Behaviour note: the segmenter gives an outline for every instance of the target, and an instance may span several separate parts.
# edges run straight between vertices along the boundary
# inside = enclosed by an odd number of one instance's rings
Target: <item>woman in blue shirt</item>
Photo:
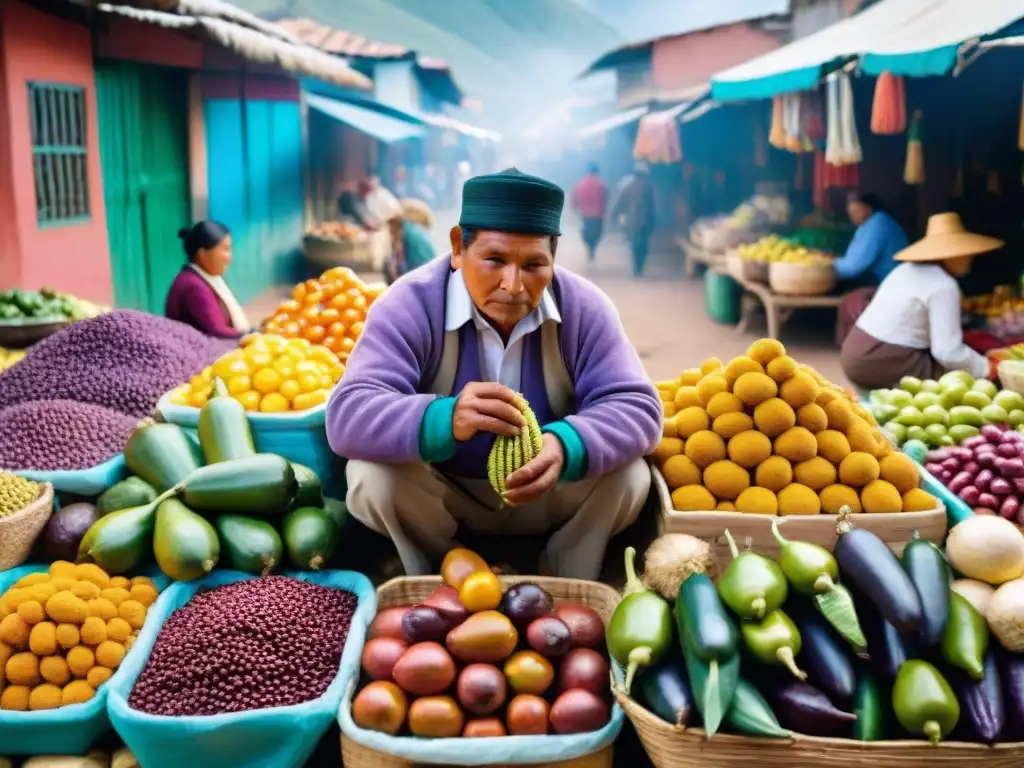
[[[906,234],[898,223],[885,209],[878,197],[872,194],[852,193],[847,202],[848,217],[857,228],[845,254],[834,262],[835,271],[840,281],[846,284],[846,288],[869,285],[877,286],[895,266],[894,255],[909,245]]]

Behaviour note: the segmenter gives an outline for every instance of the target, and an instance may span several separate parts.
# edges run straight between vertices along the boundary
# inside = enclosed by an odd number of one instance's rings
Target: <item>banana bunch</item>
[[[542,434],[536,417],[526,400],[517,392],[515,405],[522,413],[526,422],[519,435],[512,438],[501,436],[496,438],[488,458],[488,479],[493,489],[503,500],[506,490],[505,481],[508,476],[528,463],[540,452],[542,445]]]

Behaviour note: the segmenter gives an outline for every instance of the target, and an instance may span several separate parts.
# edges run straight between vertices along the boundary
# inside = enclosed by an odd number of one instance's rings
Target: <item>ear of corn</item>
[[[535,415],[521,394],[516,393],[515,406],[523,413],[526,423],[519,435],[513,438],[498,436],[495,440],[488,458],[487,470],[489,483],[498,495],[503,497],[507,489],[505,483],[508,476],[531,461],[539,454],[542,447],[542,435]]]

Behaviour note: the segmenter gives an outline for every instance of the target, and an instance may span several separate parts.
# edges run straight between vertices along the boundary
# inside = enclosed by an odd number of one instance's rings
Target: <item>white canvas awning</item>
[[[642,105],[615,114],[595,122],[579,130],[578,134],[580,138],[588,138],[602,134],[614,129],[637,121],[651,111],[649,105]]]

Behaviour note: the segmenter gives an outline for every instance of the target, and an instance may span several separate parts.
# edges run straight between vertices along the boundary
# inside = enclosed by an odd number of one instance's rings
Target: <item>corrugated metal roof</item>
[[[579,0],[582,4],[617,30],[627,43],[602,55],[585,71],[592,72],[612,65],[613,56],[621,52],[644,48],[661,39],[686,35],[723,26],[789,14],[791,5],[790,0],[676,0],[670,3],[663,0]]]
[[[160,11],[128,4],[98,3],[95,8],[101,12],[120,15],[140,22],[202,35],[246,59],[276,65],[289,72],[308,76],[346,87],[368,89],[372,84],[368,78],[349,67],[345,59],[329,55],[294,38],[290,33],[241,9],[219,0],[185,0],[176,3],[164,2]]]

